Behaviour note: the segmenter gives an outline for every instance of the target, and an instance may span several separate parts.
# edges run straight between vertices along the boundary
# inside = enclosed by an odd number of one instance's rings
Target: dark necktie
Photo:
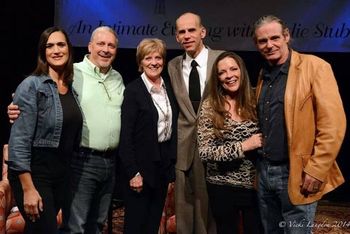
[[[197,112],[201,98],[200,86],[200,82],[199,75],[197,68],[198,64],[195,60],[192,60],[191,65],[192,68],[189,77],[189,96],[193,106],[195,112],[197,113]]]

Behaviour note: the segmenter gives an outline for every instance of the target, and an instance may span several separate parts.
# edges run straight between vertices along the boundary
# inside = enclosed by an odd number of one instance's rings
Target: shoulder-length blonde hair
[[[139,72],[143,72],[143,69],[141,65],[141,62],[146,56],[147,55],[153,52],[159,52],[163,59],[164,64],[165,63],[166,55],[166,45],[164,41],[160,39],[156,38],[146,38],[142,40],[137,47],[136,56],[136,61],[138,65],[139,68],[138,69]]]
[[[219,81],[218,72],[218,63],[223,59],[228,57],[234,59],[237,63],[241,71],[240,86],[237,92],[236,99],[236,108],[240,117],[244,120],[250,120],[257,121],[256,108],[256,101],[254,92],[251,86],[248,73],[244,62],[240,56],[233,52],[227,51],[220,54],[214,63],[212,71],[211,76],[208,83],[209,93],[209,104],[212,108],[213,111],[211,115],[213,122],[215,135],[219,137],[223,137],[219,130],[225,130],[224,121],[225,123],[225,118],[229,116],[229,112],[225,108],[225,104],[227,102],[224,97],[225,91]]]

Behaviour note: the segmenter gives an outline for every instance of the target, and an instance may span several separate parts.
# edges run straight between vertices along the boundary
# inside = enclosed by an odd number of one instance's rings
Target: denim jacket
[[[9,159],[8,164],[10,169],[16,171],[21,172],[30,171],[32,147],[41,147],[58,148],[59,145],[63,122],[63,112],[56,83],[48,76],[37,76],[33,75],[28,77],[17,87],[13,103],[19,106],[21,113],[18,118],[14,123],[12,127],[9,142]],[[73,91],[74,96],[77,103],[77,94]]]

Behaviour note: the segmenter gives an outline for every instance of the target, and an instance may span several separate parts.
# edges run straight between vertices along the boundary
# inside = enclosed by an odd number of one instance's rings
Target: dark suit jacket
[[[119,149],[119,154],[122,165],[122,169],[128,181],[135,176],[136,172],[140,172],[145,183],[152,187],[156,186],[161,177],[161,173],[165,173],[160,169],[161,162],[169,163],[167,171],[165,172],[170,180],[174,180],[174,165],[176,161],[177,139],[177,105],[168,77],[163,77],[172,110],[172,135],[170,141],[166,143],[161,156],[159,148],[157,128],[158,117],[158,113],[150,95],[141,77],[136,79],[127,86],[124,92],[124,100],[121,109],[121,133]]]

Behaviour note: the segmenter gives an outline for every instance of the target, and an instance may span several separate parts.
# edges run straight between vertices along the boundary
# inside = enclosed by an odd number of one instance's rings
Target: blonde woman
[[[121,127],[120,157],[122,162],[125,209],[125,213],[124,234],[157,234],[159,226],[167,192],[168,184],[174,180],[175,171],[174,166],[176,159],[177,136],[176,134],[177,106],[169,80],[161,75],[165,64],[166,48],[164,42],[158,39],[144,39],[138,44],[136,58],[142,76],[130,83],[126,88],[124,94],[124,100],[122,106]]]

